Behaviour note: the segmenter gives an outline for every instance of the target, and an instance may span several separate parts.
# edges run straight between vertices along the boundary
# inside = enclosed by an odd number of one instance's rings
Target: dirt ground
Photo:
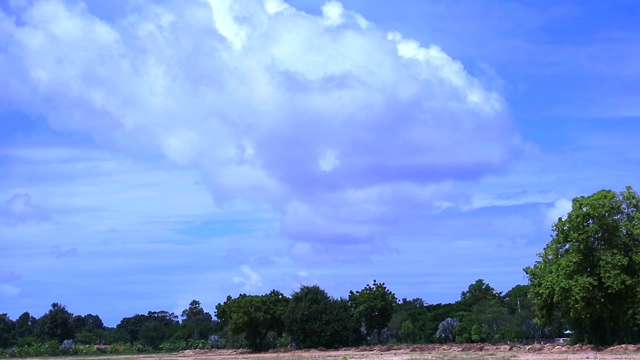
[[[514,345],[501,345],[497,346],[484,344],[441,345],[410,345],[349,348],[334,350],[319,349],[309,350],[292,350],[288,349],[263,353],[254,353],[244,350],[191,350],[170,354],[127,355],[117,356],[101,356],[97,359],[128,360],[274,360],[421,360],[461,360],[466,359],[479,360],[483,359],[506,360],[540,360],[545,359],[556,360],[601,359],[605,360],[622,359],[635,359],[640,360],[640,345],[622,345],[606,348],[598,348],[593,346],[539,345],[524,346]],[[74,357],[72,358],[56,358],[62,360],[97,360],[96,357]]]

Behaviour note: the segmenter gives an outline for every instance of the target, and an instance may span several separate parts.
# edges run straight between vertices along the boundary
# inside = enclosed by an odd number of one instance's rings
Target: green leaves
[[[565,219],[560,218],[551,228],[556,234],[543,250],[534,266],[525,268],[531,285],[531,296],[540,320],[549,323],[557,310],[561,317],[573,331],[577,341],[586,341],[598,344],[607,344],[640,340],[633,329],[639,326],[637,318],[639,299],[637,290],[640,285],[640,200],[634,190],[629,187],[619,194],[609,190],[603,190],[586,197],[578,197],[573,200],[572,209]]]
[[[289,299],[276,289],[262,296],[241,294],[236,299],[229,296],[225,302],[216,306],[216,316],[226,328],[230,335],[235,336],[243,335],[245,340],[251,349],[260,351],[263,349],[265,341],[269,332],[274,332],[280,337],[284,329],[283,315],[286,310]]]
[[[287,333],[291,336],[291,340],[300,348],[315,348],[319,347],[336,348],[357,345],[360,341],[360,335],[359,324],[354,318],[348,303],[345,299],[333,299],[322,289],[318,285],[312,286],[303,286],[296,292],[292,294],[285,318]]]
[[[382,342],[381,332],[387,325],[393,316],[397,303],[397,299],[394,293],[387,289],[384,283],[379,283],[374,280],[373,286],[368,284],[361,290],[355,292],[351,291],[349,297],[349,301],[354,311],[355,316],[364,324],[367,335],[369,336],[376,332],[376,342]]]

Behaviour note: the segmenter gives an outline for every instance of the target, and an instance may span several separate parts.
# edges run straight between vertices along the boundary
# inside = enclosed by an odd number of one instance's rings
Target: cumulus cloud
[[[548,209],[547,214],[547,222],[549,226],[553,225],[560,218],[566,219],[566,217],[571,210],[572,206],[572,201],[564,198],[562,198],[555,201],[553,205]]]
[[[17,224],[31,222],[45,222],[50,220],[51,216],[41,207],[32,203],[30,194],[13,194],[0,208],[0,220],[6,224],[16,225]]]
[[[250,266],[246,265],[241,265],[240,269],[242,273],[242,276],[237,276],[233,277],[233,282],[237,284],[241,284],[246,291],[255,291],[263,287],[262,279],[259,274],[252,270]]]
[[[0,81],[7,86],[0,100],[19,104],[37,98],[35,110],[45,114],[54,128],[92,134],[102,145],[137,156],[155,152],[180,165],[199,168],[213,196],[220,204],[237,200],[266,204],[282,214],[282,233],[297,243],[293,253],[308,258],[309,249],[359,247],[364,254],[385,248],[381,237],[399,215],[437,211],[441,205],[463,197],[453,191],[452,182],[474,180],[503,168],[519,145],[500,95],[486,89],[457,62],[436,45],[425,46],[396,32],[379,29],[335,0],[324,4],[321,17],[299,11],[280,0],[210,0],[206,2],[144,2],[118,21],[108,23],[91,14],[82,3],[69,4],[58,0],[41,0],[15,10],[15,15],[0,14],[4,50],[0,55]]]

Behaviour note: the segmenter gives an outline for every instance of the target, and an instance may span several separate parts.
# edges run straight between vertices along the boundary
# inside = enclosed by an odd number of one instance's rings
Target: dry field
[[[496,360],[540,360],[544,359],[559,360],[600,359],[604,360],[623,359],[635,359],[640,360],[640,345],[623,345],[601,349],[591,346],[568,346],[552,345],[512,346],[508,345],[496,346],[481,344],[467,345],[429,345],[365,347],[334,350],[317,349],[313,350],[285,351],[262,353],[252,353],[242,350],[192,350],[171,354],[130,355],[90,357],[56,358],[56,360],[160,360],[317,360],[466,360],[473,360],[491,359]],[[51,358],[42,358],[42,360],[51,360]]]

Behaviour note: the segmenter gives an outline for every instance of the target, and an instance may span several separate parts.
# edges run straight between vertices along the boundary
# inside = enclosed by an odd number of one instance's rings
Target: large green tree
[[[26,345],[26,344],[37,341],[35,337],[36,331],[36,325],[37,319],[28,312],[23,312],[18,318],[15,323],[15,334],[17,342],[20,344]]]
[[[172,312],[164,311],[150,311],[145,315],[137,314],[131,317],[123,318],[115,328],[118,333],[117,337],[126,334],[125,339],[130,342],[140,342],[145,345],[149,346],[153,348],[158,348],[161,343],[171,338],[179,329],[178,316]],[[122,338],[118,340],[126,340]]]
[[[262,296],[241,294],[235,298],[228,296],[225,302],[216,306],[216,316],[225,327],[231,336],[243,336],[249,347],[253,350],[262,351],[264,347],[268,334],[272,332],[281,337],[284,330],[284,322],[283,318],[288,304],[289,299],[279,291],[274,290],[269,293]]]
[[[354,292],[350,290],[349,301],[354,311],[355,317],[363,322],[367,335],[369,336],[375,333],[376,337],[375,342],[382,342],[382,330],[386,328],[394,314],[396,308],[397,300],[395,294],[388,289],[384,283],[379,283],[374,280],[372,285],[367,284],[362,290]]]
[[[510,325],[510,317],[506,308],[503,303],[503,299],[502,295],[482,279],[479,279],[469,286],[467,290],[461,293],[461,298],[456,304],[458,308],[457,315],[461,321],[456,328],[455,333],[457,342],[496,342],[506,340]]]
[[[206,339],[210,335],[205,332],[212,327],[213,320],[211,314],[205,311],[202,307],[200,301],[196,300],[192,300],[187,309],[183,310],[181,316],[183,319],[182,325],[184,329],[194,331],[188,336],[194,340]],[[205,330],[204,334],[202,330]]]
[[[559,218],[552,228],[555,234],[543,250],[534,266],[525,268],[531,287],[529,294],[540,320],[550,324],[558,314],[573,332],[574,340],[593,344],[635,343],[640,341],[640,212],[640,198],[630,186],[620,193],[604,189],[589,196],[583,196],[573,199],[572,208],[566,218]]]
[[[331,348],[336,348],[356,345],[360,343],[360,332],[358,323],[353,316],[348,302],[344,299],[333,299],[322,289],[318,285],[312,286],[303,286],[296,292],[292,294],[285,318],[286,330],[292,341],[300,348],[316,348],[320,347]]]
[[[74,338],[74,330],[72,326],[72,322],[73,314],[68,311],[65,306],[58,303],[53,303],[50,310],[37,321],[36,326],[36,333],[41,340],[48,341],[56,341],[60,344],[65,340]]]

